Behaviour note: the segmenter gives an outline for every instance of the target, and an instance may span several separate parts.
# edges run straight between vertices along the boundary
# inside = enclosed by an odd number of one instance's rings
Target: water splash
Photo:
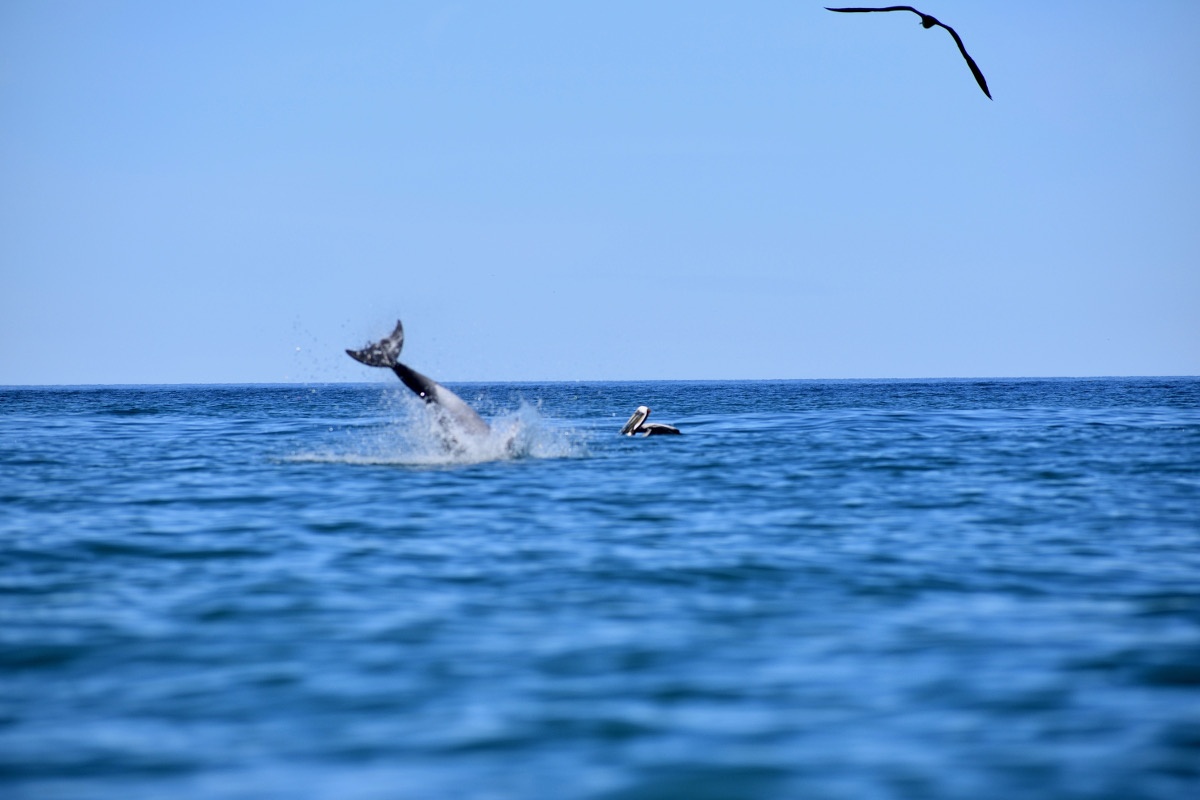
[[[523,401],[516,410],[503,413],[489,420],[490,432],[482,436],[463,432],[437,405],[428,405],[407,393],[393,392],[384,396],[384,418],[360,426],[341,430],[343,441],[326,451],[293,455],[286,460],[296,462],[431,467],[458,466],[510,460],[584,457],[587,453],[583,434],[543,415],[538,404]]]

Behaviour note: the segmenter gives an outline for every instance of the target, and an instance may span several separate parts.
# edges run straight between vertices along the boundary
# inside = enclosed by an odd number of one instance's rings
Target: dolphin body
[[[405,385],[428,404],[437,406],[442,413],[439,418],[453,443],[460,444],[458,433],[470,436],[488,436],[491,432],[489,425],[464,401],[452,392],[435,381],[398,361],[404,340],[403,324],[398,320],[394,330],[388,337],[358,350],[345,350],[350,357],[368,366],[390,368]]]

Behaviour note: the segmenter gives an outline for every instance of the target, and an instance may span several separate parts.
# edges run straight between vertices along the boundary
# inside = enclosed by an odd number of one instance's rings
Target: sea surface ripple
[[[465,451],[446,452],[422,404],[392,385],[0,388],[0,796],[23,798],[691,798],[1179,798],[1200,796],[1200,378],[1127,379],[466,384],[453,386],[504,434]],[[640,403],[685,435],[645,439],[615,435]]]

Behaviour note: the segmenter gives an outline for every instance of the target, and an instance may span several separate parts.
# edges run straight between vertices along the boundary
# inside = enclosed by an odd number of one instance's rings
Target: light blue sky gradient
[[[945,31],[924,31],[913,14],[833,15],[818,2],[207,2],[10,0],[0,5],[0,384],[174,383],[389,380],[341,353],[406,322],[406,361],[441,380],[836,378],[1200,374],[1200,3],[1186,0],[1148,4],[937,0],[922,7],[956,28],[988,79],[995,101],[984,98]]]

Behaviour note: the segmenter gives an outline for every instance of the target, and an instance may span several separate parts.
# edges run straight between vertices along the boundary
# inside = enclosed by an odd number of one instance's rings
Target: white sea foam
[[[586,449],[580,432],[562,426],[542,415],[537,405],[524,402],[514,410],[489,419],[490,433],[483,435],[464,433],[438,406],[426,404],[407,394],[393,393],[385,402],[386,417],[375,423],[343,431],[345,439],[327,450],[293,455],[287,461],[305,462],[438,467],[524,459],[566,458],[586,456]]]

